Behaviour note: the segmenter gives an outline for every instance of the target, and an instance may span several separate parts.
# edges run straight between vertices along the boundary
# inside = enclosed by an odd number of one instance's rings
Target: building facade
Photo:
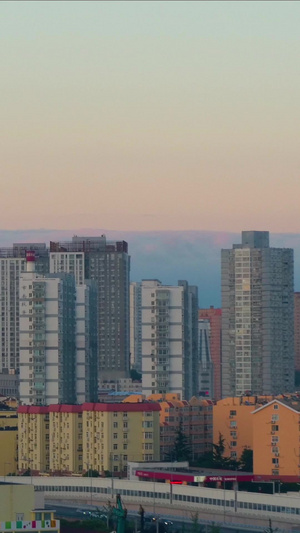
[[[199,319],[209,320],[210,326],[210,350],[211,358],[213,365],[213,373],[214,395],[214,399],[217,400],[221,399],[222,395],[221,386],[222,357],[222,345],[221,341],[222,337],[222,311],[221,309],[210,306],[210,308],[204,309],[199,309]]]
[[[295,371],[300,371],[300,292],[295,292],[294,295],[294,342],[295,362]]]
[[[275,399],[265,405],[258,407],[253,414],[253,442],[254,474],[262,475],[263,474],[279,479],[285,476],[292,476],[291,481],[299,481],[300,473],[300,453],[299,438],[300,416],[300,404],[298,396],[290,395],[285,395],[280,399]]]
[[[200,396],[205,396],[211,399],[214,398],[214,370],[212,361],[211,357],[210,346],[210,323],[209,319],[202,319],[204,318],[198,320],[198,332],[199,340],[198,338],[199,348],[199,383],[198,388]]]
[[[293,250],[269,247],[269,232],[245,231],[242,235],[242,244],[233,246],[233,250],[222,250],[222,397],[239,396],[245,394],[277,394],[294,390],[294,333],[293,270]]]
[[[9,408],[4,405],[0,405],[0,454],[1,458],[0,465],[0,476],[6,476],[9,474],[15,474],[17,470],[17,453],[18,431],[18,417],[16,409]]]
[[[142,391],[147,397],[151,394],[164,394],[170,392],[179,393],[182,399],[189,398],[198,393],[198,376],[199,372],[198,355],[198,300],[197,287],[189,286],[186,281],[179,281],[177,286],[163,286],[159,280],[143,280],[141,291],[142,319]]]
[[[128,377],[130,365],[130,352],[129,337],[130,333],[129,320],[129,283],[130,261],[128,253],[128,244],[124,241],[113,242],[107,241],[105,236],[97,237],[80,237],[74,236],[71,242],[50,242],[50,266],[53,273],[64,271],[75,274],[77,282],[82,283],[84,279],[96,281],[98,291],[98,367],[102,379]]]
[[[13,372],[17,375],[19,368],[19,278],[21,273],[26,271],[26,250],[35,250],[37,255],[37,271],[43,273],[48,271],[48,253],[45,244],[31,243],[25,243],[23,244],[15,244],[10,248],[0,248],[0,275],[1,279],[0,292],[0,302],[1,307],[0,318],[1,357],[0,358],[0,373],[9,374]]]
[[[35,272],[35,252],[27,252],[27,272],[20,274],[20,401],[25,404],[46,405],[53,403],[79,403],[97,398],[97,289],[92,282],[76,286],[74,276],[66,273],[42,275]]]
[[[190,452],[190,459],[194,460],[212,449],[213,429],[213,402],[209,400],[200,399],[193,397],[189,401],[181,400],[179,394],[170,393],[164,395],[158,394],[150,395],[147,399],[151,401],[155,401],[159,403],[161,409],[160,414],[160,455],[162,460],[176,461],[177,459],[174,455],[174,444],[180,427],[186,437]]]
[[[142,312],[141,297],[142,286],[141,282],[131,282],[130,285],[130,362],[131,368],[134,368],[137,372],[141,373],[142,369],[142,326],[141,328],[142,320]]]
[[[20,406],[18,410],[19,421],[19,462],[18,466],[21,473],[29,469],[35,474],[42,472],[53,474],[69,474],[74,473],[81,474],[91,469],[96,470],[102,474],[106,471],[122,473],[126,472],[128,460],[148,461],[160,459],[160,440],[159,417],[160,407],[158,403],[144,401],[136,403],[87,403],[80,405]]]
[[[20,280],[21,287],[20,298],[20,401],[25,404],[46,405],[53,403],[76,402],[76,354],[75,333],[76,329],[75,312],[76,291],[74,278],[67,274],[45,277],[29,272],[21,275]]]

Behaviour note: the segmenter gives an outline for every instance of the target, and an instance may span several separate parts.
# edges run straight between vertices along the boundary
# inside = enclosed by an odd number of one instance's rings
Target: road
[[[96,511],[98,507],[85,505],[79,507],[77,506],[69,506],[57,504],[54,505],[46,504],[46,508],[55,509],[57,518],[73,519],[75,518],[79,520],[83,519],[83,514],[76,510],[79,509],[89,511]],[[165,520],[171,520],[173,524],[172,527],[172,532],[185,533],[193,532],[193,525],[192,520],[182,516],[181,518],[168,515],[159,514],[159,520],[163,522]],[[248,526],[244,526],[243,524],[219,524],[216,520],[215,525],[220,525],[220,533],[261,533],[265,530],[262,528],[252,528]],[[138,512],[128,511],[128,519],[136,522],[138,530],[139,518]],[[209,527],[213,523],[199,519],[199,523],[204,527],[204,532],[209,533]],[[150,517],[150,513],[146,513],[145,517]]]

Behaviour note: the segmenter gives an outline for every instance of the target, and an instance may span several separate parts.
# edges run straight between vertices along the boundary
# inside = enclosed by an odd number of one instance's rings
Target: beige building
[[[18,417],[16,409],[7,408],[0,410],[0,454],[1,458],[0,463],[0,475],[5,476],[12,473],[16,473],[17,467],[17,448],[18,426]]]
[[[30,469],[34,475],[44,471],[53,474],[60,474],[83,473],[91,469],[104,473],[105,471],[126,472],[128,459],[139,461],[160,459],[160,436],[159,417],[160,407],[158,403],[144,401],[135,403],[87,403],[80,405],[51,405],[46,407],[32,406],[20,406],[18,410],[19,418],[19,471],[23,472]]]

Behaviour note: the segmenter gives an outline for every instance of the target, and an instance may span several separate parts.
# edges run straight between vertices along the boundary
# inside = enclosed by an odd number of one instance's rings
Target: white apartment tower
[[[242,244],[233,246],[232,250],[222,250],[222,397],[239,396],[247,393],[258,394],[276,394],[292,391],[294,387],[294,375],[293,292],[294,288],[293,267],[293,249],[269,248],[269,233],[262,231],[243,231],[242,236]]]
[[[159,280],[144,280],[141,284],[141,301],[142,375],[142,384],[143,394],[148,395],[158,393],[163,394],[169,392],[179,393],[182,399],[188,399],[198,393],[198,343],[197,330],[198,296],[196,287],[189,286],[186,281],[179,281],[177,286],[163,286]]]
[[[46,405],[57,403],[81,403],[85,401],[93,401],[97,393],[97,363],[96,359],[97,347],[96,343],[97,335],[97,303],[96,290],[90,285],[81,285],[77,294],[74,277],[66,273],[43,276],[34,271],[34,252],[27,252],[27,271],[20,275],[20,401],[25,404]]]
[[[48,253],[45,244],[37,243],[25,243],[23,244],[15,244],[10,248],[0,248],[0,276],[1,280],[0,289],[0,304],[1,308],[0,317],[0,332],[1,346],[0,369],[0,374],[18,373],[19,367],[19,280],[20,274],[26,271],[26,250],[35,250],[36,254],[36,268],[38,272],[43,273],[48,272]]]

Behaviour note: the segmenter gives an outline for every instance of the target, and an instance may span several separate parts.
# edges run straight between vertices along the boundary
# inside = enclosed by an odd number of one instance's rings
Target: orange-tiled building
[[[190,401],[180,400],[180,395],[175,393],[168,393],[166,394],[154,394],[147,397],[148,401],[158,402],[161,408],[160,415],[160,448],[161,460],[165,460],[172,459],[172,452],[174,449],[174,444],[180,423],[182,424],[182,429],[188,440],[192,457],[195,458],[210,450],[212,445],[212,419],[213,401],[200,399],[193,397]]]
[[[254,411],[253,416],[253,440],[254,462],[254,474],[274,476],[278,478],[291,477],[291,481],[299,481],[300,476],[300,400],[297,395],[285,395],[280,399],[275,399],[265,405],[261,406]]]
[[[225,438],[225,451],[224,455],[238,460],[243,452],[244,448],[248,448],[253,449],[253,423],[252,414],[255,409],[260,406],[268,403],[274,397],[266,396],[246,396],[242,397],[231,397],[220,400],[213,406],[213,442],[218,443],[220,433]]]

